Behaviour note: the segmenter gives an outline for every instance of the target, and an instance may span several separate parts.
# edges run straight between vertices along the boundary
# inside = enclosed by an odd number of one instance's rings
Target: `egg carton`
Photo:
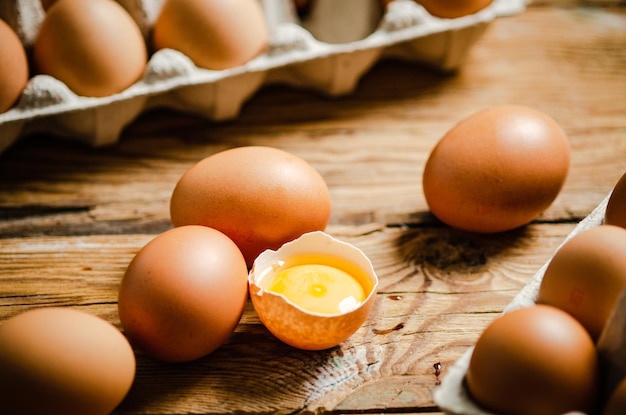
[[[389,57],[426,64],[445,71],[453,70],[460,66],[470,48],[494,19],[523,12],[529,0],[494,0],[489,6],[474,14],[453,19],[443,19],[432,16],[419,4],[411,0],[396,0],[383,9],[379,0],[318,0],[306,18],[301,20],[291,0],[260,0],[270,31],[270,45],[263,54],[240,66],[223,70],[210,70],[199,68],[186,56],[174,50],[165,49],[152,53],[142,78],[124,91],[110,96],[98,98],[78,96],[59,80],[47,75],[33,75],[16,106],[0,115],[0,152],[24,135],[42,132],[83,142],[93,146],[105,146],[116,142],[124,128],[143,112],[153,108],[164,107],[196,114],[215,121],[237,118],[243,104],[264,85],[280,84],[319,91],[332,97],[352,93],[360,79],[378,60]],[[0,1],[0,17],[14,29],[22,41],[29,55],[39,26],[45,15],[39,0]],[[165,0],[117,0],[136,21],[147,42],[150,30]]]
[[[626,374],[626,310],[626,292],[624,292],[619,300],[600,337],[597,344],[598,351],[604,356],[607,370],[605,374],[604,383],[607,390],[611,390]],[[474,402],[468,392],[464,382],[472,355],[474,347],[470,347],[448,370],[440,385],[434,392],[434,401],[445,413],[459,415],[494,415],[483,409]],[[535,305],[541,282],[550,261],[549,259],[503,310],[503,314],[518,309]],[[592,212],[577,225],[561,244],[559,248],[577,234],[602,224],[610,194],[592,211]]]

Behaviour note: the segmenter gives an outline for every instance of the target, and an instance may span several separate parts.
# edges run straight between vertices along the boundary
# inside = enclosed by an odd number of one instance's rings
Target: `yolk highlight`
[[[268,290],[275,293],[284,295],[290,301],[308,311],[324,314],[337,314],[351,311],[358,307],[365,299],[365,291],[363,287],[354,277],[340,269],[331,266],[318,264],[295,265],[287,268],[275,275],[269,283]]]

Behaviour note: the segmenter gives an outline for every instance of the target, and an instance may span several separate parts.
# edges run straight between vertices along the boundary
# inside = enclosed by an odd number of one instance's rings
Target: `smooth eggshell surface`
[[[537,303],[552,305],[563,309],[580,321],[594,339],[598,339],[622,292],[626,287],[626,229],[610,225],[601,225],[577,234],[565,243],[555,254],[546,268],[538,293]]]
[[[29,75],[28,65],[26,53],[18,36],[9,25],[0,19],[0,113],[4,112],[11,108],[19,98],[27,84]]]
[[[228,340],[238,324],[244,309],[248,294],[247,269],[243,256],[235,244],[221,232],[202,226],[183,226],[166,231],[149,242],[137,253],[126,270],[119,290],[118,307],[121,323],[132,344],[151,356],[164,361],[177,362],[194,360],[212,352]]]
[[[180,178],[171,196],[170,209],[172,223],[176,226],[195,224],[214,228],[226,234],[236,243],[245,257],[247,265],[251,267],[256,257],[266,249],[275,249],[307,232],[325,230],[330,217],[331,203],[328,188],[321,174],[303,159],[277,148],[257,146],[249,146],[229,149],[207,157],[193,166]]]
[[[416,2],[420,4],[432,15],[442,18],[456,18],[476,13],[490,5],[493,0],[416,0]]]
[[[516,415],[527,415],[564,414],[574,410],[590,414],[597,401],[600,382],[597,355],[594,343],[584,328],[573,318],[565,312],[554,307],[538,305],[512,311],[503,315],[490,324],[477,341],[471,357],[466,377],[466,383],[470,393],[477,403],[494,413]]]
[[[50,75],[65,83],[74,93],[81,96],[100,97],[111,95],[123,91],[141,78],[147,64],[147,49],[139,27],[123,7],[113,0],[57,0],[49,9],[40,27],[35,41],[33,55],[35,66],[39,73]]]
[[[122,333],[112,325],[96,316],[68,308],[41,308],[30,310],[6,320],[0,327],[0,412],[7,414],[60,414],[65,415],[110,414],[126,395],[134,379],[135,371],[135,359],[132,348]]]
[[[445,134],[431,152],[423,171],[423,189],[425,198],[432,213],[443,222],[453,227],[470,232],[489,233],[507,231],[529,223],[550,206],[559,193],[567,177],[570,160],[570,145],[565,133],[553,119],[542,113],[531,108],[512,105],[505,105],[486,109],[473,114],[461,121]]]
[[[257,0],[166,0],[154,25],[152,39],[153,46],[157,50],[168,48],[177,50],[185,54],[199,67],[216,70],[231,68],[245,63],[265,51],[269,42],[269,35],[263,10]]]

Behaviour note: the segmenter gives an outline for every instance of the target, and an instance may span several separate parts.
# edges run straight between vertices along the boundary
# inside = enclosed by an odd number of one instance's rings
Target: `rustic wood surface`
[[[312,92],[277,86],[265,88],[247,102],[238,120],[217,124],[189,115],[163,111],[146,114],[129,126],[116,146],[97,149],[43,135],[22,139],[0,156],[0,320],[31,308],[58,305],[89,311],[119,325],[116,304],[118,284],[129,261],[146,242],[169,227],[168,199],[177,180],[195,161],[225,148],[253,144],[279,147],[305,158],[321,172],[329,185],[334,210],[328,232],[363,249],[372,260],[380,278],[380,288],[372,315],[359,331],[342,345],[323,352],[303,352],[281,344],[264,329],[249,304],[233,338],[211,356],[186,364],[162,364],[138,353],[137,378],[117,414],[231,413],[296,413],[312,411],[338,413],[438,413],[431,394],[449,366],[462,354],[549,257],[572,228],[604,198],[626,169],[626,3],[622,1],[534,1],[523,14],[496,20],[472,50],[460,71],[448,75],[414,64],[392,61],[378,63],[362,80],[353,95],[332,99]],[[421,175],[427,155],[445,131],[464,116],[490,105],[507,103],[530,105],[551,115],[564,127],[572,143],[571,174],[557,200],[539,219],[519,230],[491,236],[472,235],[444,227],[429,214],[421,189]]]

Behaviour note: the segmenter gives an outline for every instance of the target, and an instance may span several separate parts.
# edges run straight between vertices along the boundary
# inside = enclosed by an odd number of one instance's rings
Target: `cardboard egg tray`
[[[291,0],[260,0],[270,29],[270,45],[266,52],[245,64],[234,68],[216,71],[198,68],[188,57],[174,50],[165,49],[151,54],[143,77],[129,88],[115,95],[99,98],[77,96],[63,82],[46,75],[33,76],[15,107],[0,115],[0,152],[24,135],[43,132],[80,141],[93,146],[103,146],[116,142],[123,128],[144,111],[159,106],[197,114],[216,121],[235,118],[246,100],[264,85],[277,83],[316,90],[333,97],[352,92],[362,75],[381,58],[390,57],[424,63],[446,71],[455,69],[461,64],[468,50],[495,18],[522,12],[529,0],[494,0],[491,5],[475,14],[454,19],[440,19],[428,14],[423,7],[411,0],[395,0],[384,11],[379,0],[317,0],[306,19],[300,19]],[[17,33],[29,53],[45,13],[39,0],[0,1],[0,15]],[[117,0],[136,21],[149,45],[150,29],[157,17],[164,0]]]
[[[599,339],[596,347],[606,363],[605,384],[609,390],[617,384],[626,374],[626,316],[626,291],[621,297],[613,313]],[[434,399],[438,406],[446,413],[460,415],[487,415],[491,414],[478,406],[471,398],[466,389],[464,382],[474,348],[472,346],[449,368],[439,388],[435,390]],[[512,300],[502,313],[506,313],[519,308],[533,306],[537,297],[543,276],[550,262],[549,259]],[[574,236],[583,231],[602,224],[610,195],[608,195],[590,214],[577,225],[561,244],[559,248]]]

